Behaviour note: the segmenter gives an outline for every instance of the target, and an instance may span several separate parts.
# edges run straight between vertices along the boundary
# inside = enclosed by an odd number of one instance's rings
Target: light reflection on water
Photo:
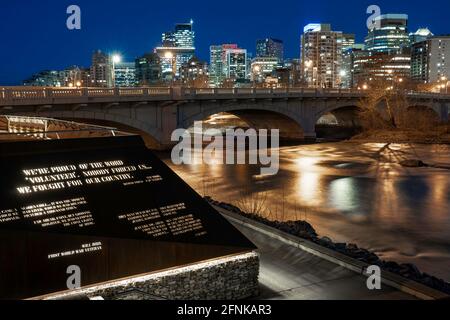
[[[171,167],[199,193],[211,196],[219,200],[236,204],[243,198],[262,193],[268,212],[277,212],[276,218],[287,220],[303,218],[308,219],[321,235],[327,235],[338,241],[352,242],[378,252],[383,258],[415,263],[424,270],[450,281],[450,170],[434,168],[403,168],[397,162],[406,159],[421,159],[427,163],[450,167],[450,146],[422,145],[390,145],[387,149],[385,144],[328,143],[323,144],[283,147],[280,151],[280,172],[275,176],[259,176],[260,166],[250,165],[198,165],[172,166],[167,154],[161,155]]]
[[[330,191],[329,200],[330,206],[335,208],[343,212],[358,212],[359,206],[357,194],[357,187],[356,182],[354,178],[341,178],[335,180],[331,182],[330,187]]]

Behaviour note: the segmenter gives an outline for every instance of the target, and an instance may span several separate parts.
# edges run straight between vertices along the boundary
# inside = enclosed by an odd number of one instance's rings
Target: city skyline
[[[362,42],[367,33],[366,22],[369,15],[365,14],[366,8],[372,3],[366,2],[338,6],[328,1],[322,1],[314,4],[292,3],[292,9],[287,3],[283,8],[289,7],[283,18],[270,12],[261,13],[264,3],[258,1],[258,8],[254,4],[245,4],[242,11],[233,13],[232,24],[224,22],[227,17],[216,17],[212,19],[207,10],[195,5],[179,14],[159,16],[161,9],[156,4],[151,12],[146,10],[148,4],[121,4],[121,10],[110,1],[108,7],[102,6],[106,1],[100,1],[95,4],[79,1],[82,12],[82,31],[70,31],[65,28],[65,9],[69,3],[63,2],[53,5],[48,5],[38,8],[36,3],[29,4],[36,9],[19,12],[15,3],[1,4],[0,14],[2,29],[15,30],[13,34],[5,35],[3,40],[5,47],[13,50],[1,50],[0,58],[4,65],[0,69],[0,85],[16,85],[33,73],[46,69],[60,69],[72,65],[88,66],[92,52],[99,49],[109,52],[120,52],[126,61],[134,61],[135,58],[153,50],[161,41],[161,34],[170,29],[176,22],[186,22],[193,18],[195,23],[197,55],[200,59],[208,61],[209,45],[221,43],[236,43],[250,53],[256,54],[256,40],[268,37],[278,38],[285,43],[286,58],[300,58],[300,38],[303,26],[311,22],[331,23],[334,29],[349,33],[356,33],[356,42]],[[400,1],[396,4],[389,4],[385,1],[378,1],[383,13],[405,13],[409,15],[409,29],[413,32],[420,27],[428,27],[436,35],[448,33],[444,15],[450,5],[441,1],[426,10],[419,6],[419,1]],[[108,19],[108,17],[118,17],[119,12],[127,9],[134,10],[136,17],[128,14],[126,19]],[[29,16],[32,12],[35,16],[31,30],[23,22],[22,16]],[[24,42],[24,35],[33,36]],[[343,15],[335,14],[337,9],[342,11]],[[103,8],[104,16],[97,15]],[[5,63],[5,61],[18,61],[19,63]],[[249,32],[238,32],[244,28]],[[57,15],[58,20],[50,16]],[[350,15],[354,19],[346,19]],[[286,23],[279,25],[281,20]],[[29,58],[32,51],[33,58]],[[14,14],[5,15],[9,12]]]

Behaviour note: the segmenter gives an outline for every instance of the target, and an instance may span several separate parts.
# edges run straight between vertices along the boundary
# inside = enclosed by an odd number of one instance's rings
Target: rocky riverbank
[[[407,143],[430,144],[450,144],[450,127],[440,127],[435,130],[402,130],[398,129],[394,130],[375,130],[365,131],[353,137],[351,141],[357,142],[382,143]]]
[[[284,222],[276,221],[272,221],[258,215],[244,212],[237,207],[230,204],[216,201],[209,197],[204,197],[209,203],[216,206],[264,224],[290,234],[313,242],[317,244],[345,255],[352,258],[372,265],[376,265],[380,267],[384,270],[404,277],[445,293],[450,295],[450,283],[423,272],[421,272],[414,264],[401,264],[391,261],[385,261],[380,259],[377,254],[363,248],[359,248],[356,244],[338,243],[333,242],[329,237],[320,237],[312,226],[308,223],[304,221],[290,221]]]

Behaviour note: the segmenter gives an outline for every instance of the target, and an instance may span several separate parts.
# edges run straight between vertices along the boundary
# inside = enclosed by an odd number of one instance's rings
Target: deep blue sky
[[[356,33],[360,42],[366,34],[366,8],[373,3],[379,5],[384,13],[407,13],[410,17],[410,29],[415,31],[419,26],[428,26],[436,34],[450,34],[450,23],[447,16],[450,11],[450,1],[446,0],[389,0],[356,0],[348,1],[314,0],[305,1],[301,0],[229,0],[225,1],[173,0],[160,1],[150,0],[69,0],[30,0],[12,1],[0,0],[0,85],[11,85],[18,84],[33,73],[45,69],[60,69],[73,64],[86,66],[90,65],[90,55],[97,48],[108,52],[117,51],[122,53],[128,60],[132,60],[137,56],[149,51],[159,43],[162,32],[171,30],[176,22],[184,22],[194,18],[197,35],[197,55],[204,60],[209,60],[209,44],[236,43],[254,53],[256,39],[269,36],[282,39],[285,43],[286,57],[299,57],[299,39],[304,25],[313,22],[332,23],[334,30]],[[82,31],[69,31],[66,27],[66,8],[72,4],[80,5],[82,12]]]

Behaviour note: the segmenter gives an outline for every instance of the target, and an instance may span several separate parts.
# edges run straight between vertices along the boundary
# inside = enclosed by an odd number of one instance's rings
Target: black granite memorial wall
[[[208,204],[202,198],[150,151],[145,146],[139,136],[125,137],[3,143],[0,147],[0,299],[17,299],[28,298],[67,290],[68,266],[79,266],[81,271],[81,285],[86,286],[199,262],[220,257],[248,252],[255,249],[254,245]]]

